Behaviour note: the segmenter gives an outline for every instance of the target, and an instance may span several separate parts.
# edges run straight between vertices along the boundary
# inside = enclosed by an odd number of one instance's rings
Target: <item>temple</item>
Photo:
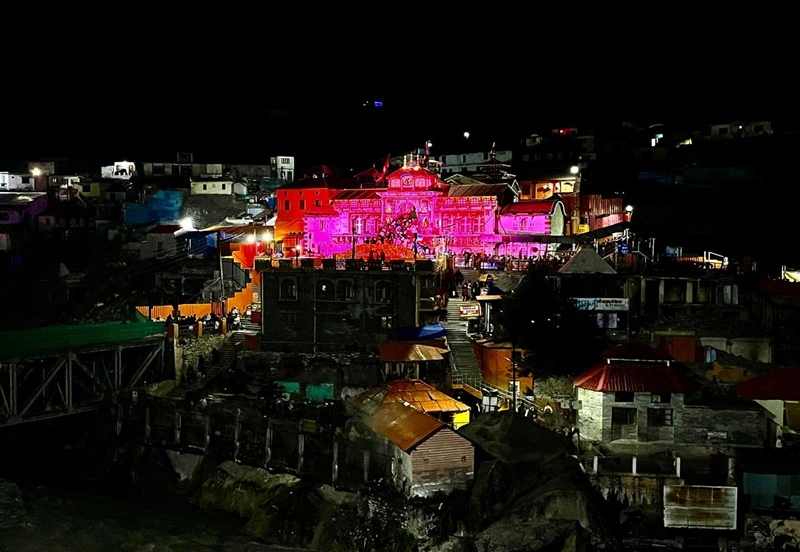
[[[306,256],[352,258],[408,259],[465,253],[526,259],[538,257],[571,243],[576,245],[578,234],[624,222],[626,218],[621,199],[606,200],[596,196],[580,196],[579,175],[573,174],[571,183],[526,183],[538,192],[521,197],[520,188],[513,176],[493,170],[473,175],[455,175],[446,181],[428,165],[428,155],[405,155],[400,169],[389,172],[388,158],[383,171],[372,169],[350,178],[340,178],[326,167],[311,168],[301,179],[277,188],[278,212],[275,229],[276,249],[286,256]],[[547,187],[550,193],[541,193]]]

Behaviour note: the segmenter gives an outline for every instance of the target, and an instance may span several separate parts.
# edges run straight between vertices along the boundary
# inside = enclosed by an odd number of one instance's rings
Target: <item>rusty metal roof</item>
[[[470,410],[467,405],[451,397],[420,380],[396,380],[379,387],[367,390],[353,399],[353,404],[363,410],[374,408],[370,403],[385,404],[397,402],[407,403],[414,408],[430,414],[463,412]]]
[[[451,186],[447,194],[450,197],[465,197],[488,196],[498,196],[510,188],[507,184],[482,184],[466,184]]]
[[[380,197],[378,193],[380,191],[385,191],[386,187],[377,189],[372,188],[362,189],[345,189],[334,196],[333,201],[348,200],[371,199],[375,199]]]
[[[379,405],[372,413],[365,417],[365,423],[375,431],[385,437],[404,451],[408,452],[446,425],[446,424],[406,403],[400,402],[392,402]]]
[[[691,377],[673,364],[665,362],[642,362],[628,361],[626,362],[604,362],[596,365],[575,378],[574,386],[588,390],[606,392],[638,392],[661,393],[685,393],[698,387]]]
[[[391,342],[378,345],[381,362],[423,362],[444,360],[442,354],[448,352],[448,350],[432,346],[411,342]]]
[[[656,348],[641,342],[631,342],[612,347],[604,350],[601,353],[602,358],[607,359],[644,360],[663,360],[661,361],[673,360],[673,358],[667,351],[662,348]]]
[[[786,367],[756,377],[738,384],[734,387],[734,391],[743,398],[754,400],[800,400],[800,368],[794,367]]]

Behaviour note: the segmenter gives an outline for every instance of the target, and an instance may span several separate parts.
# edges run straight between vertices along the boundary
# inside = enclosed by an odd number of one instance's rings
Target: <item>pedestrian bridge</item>
[[[173,363],[165,362],[166,342],[163,323],[151,322],[137,312],[131,320],[116,322],[54,326],[0,332],[0,427],[38,420],[49,419],[96,409],[115,399],[119,392],[138,386],[147,379],[158,380],[172,376],[166,373]]]

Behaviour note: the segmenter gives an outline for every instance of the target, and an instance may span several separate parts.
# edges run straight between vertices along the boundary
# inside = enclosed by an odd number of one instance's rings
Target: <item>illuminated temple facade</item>
[[[569,241],[555,238],[574,233],[565,209],[565,200],[560,195],[521,201],[509,181],[479,182],[468,184],[448,184],[418,161],[404,160],[403,167],[382,177],[375,175],[370,181],[337,178],[331,174],[319,174],[285,185],[277,190],[278,214],[275,231],[286,255],[366,258],[370,255],[390,259],[437,256],[447,252],[457,254],[470,253],[525,258],[536,257]],[[570,205],[577,203],[578,197],[567,199]]]

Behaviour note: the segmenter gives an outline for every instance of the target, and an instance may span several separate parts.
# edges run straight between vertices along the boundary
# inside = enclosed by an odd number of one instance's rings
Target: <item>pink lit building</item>
[[[293,228],[294,233],[302,232],[304,251],[326,257],[383,257],[387,259],[430,257],[447,252],[458,254],[466,252],[521,257],[537,256],[547,251],[550,240],[543,236],[563,236],[566,228],[565,207],[559,196],[503,205],[503,198],[508,196],[509,183],[447,184],[437,174],[428,170],[419,162],[404,160],[403,167],[387,175],[384,181],[371,187],[329,189],[327,201],[304,204],[303,229]],[[298,214],[295,209],[285,213],[279,200],[276,228],[297,220]],[[293,193],[300,193],[297,182],[293,182]],[[550,242],[551,249],[559,244]],[[317,187],[319,181],[308,184]]]

